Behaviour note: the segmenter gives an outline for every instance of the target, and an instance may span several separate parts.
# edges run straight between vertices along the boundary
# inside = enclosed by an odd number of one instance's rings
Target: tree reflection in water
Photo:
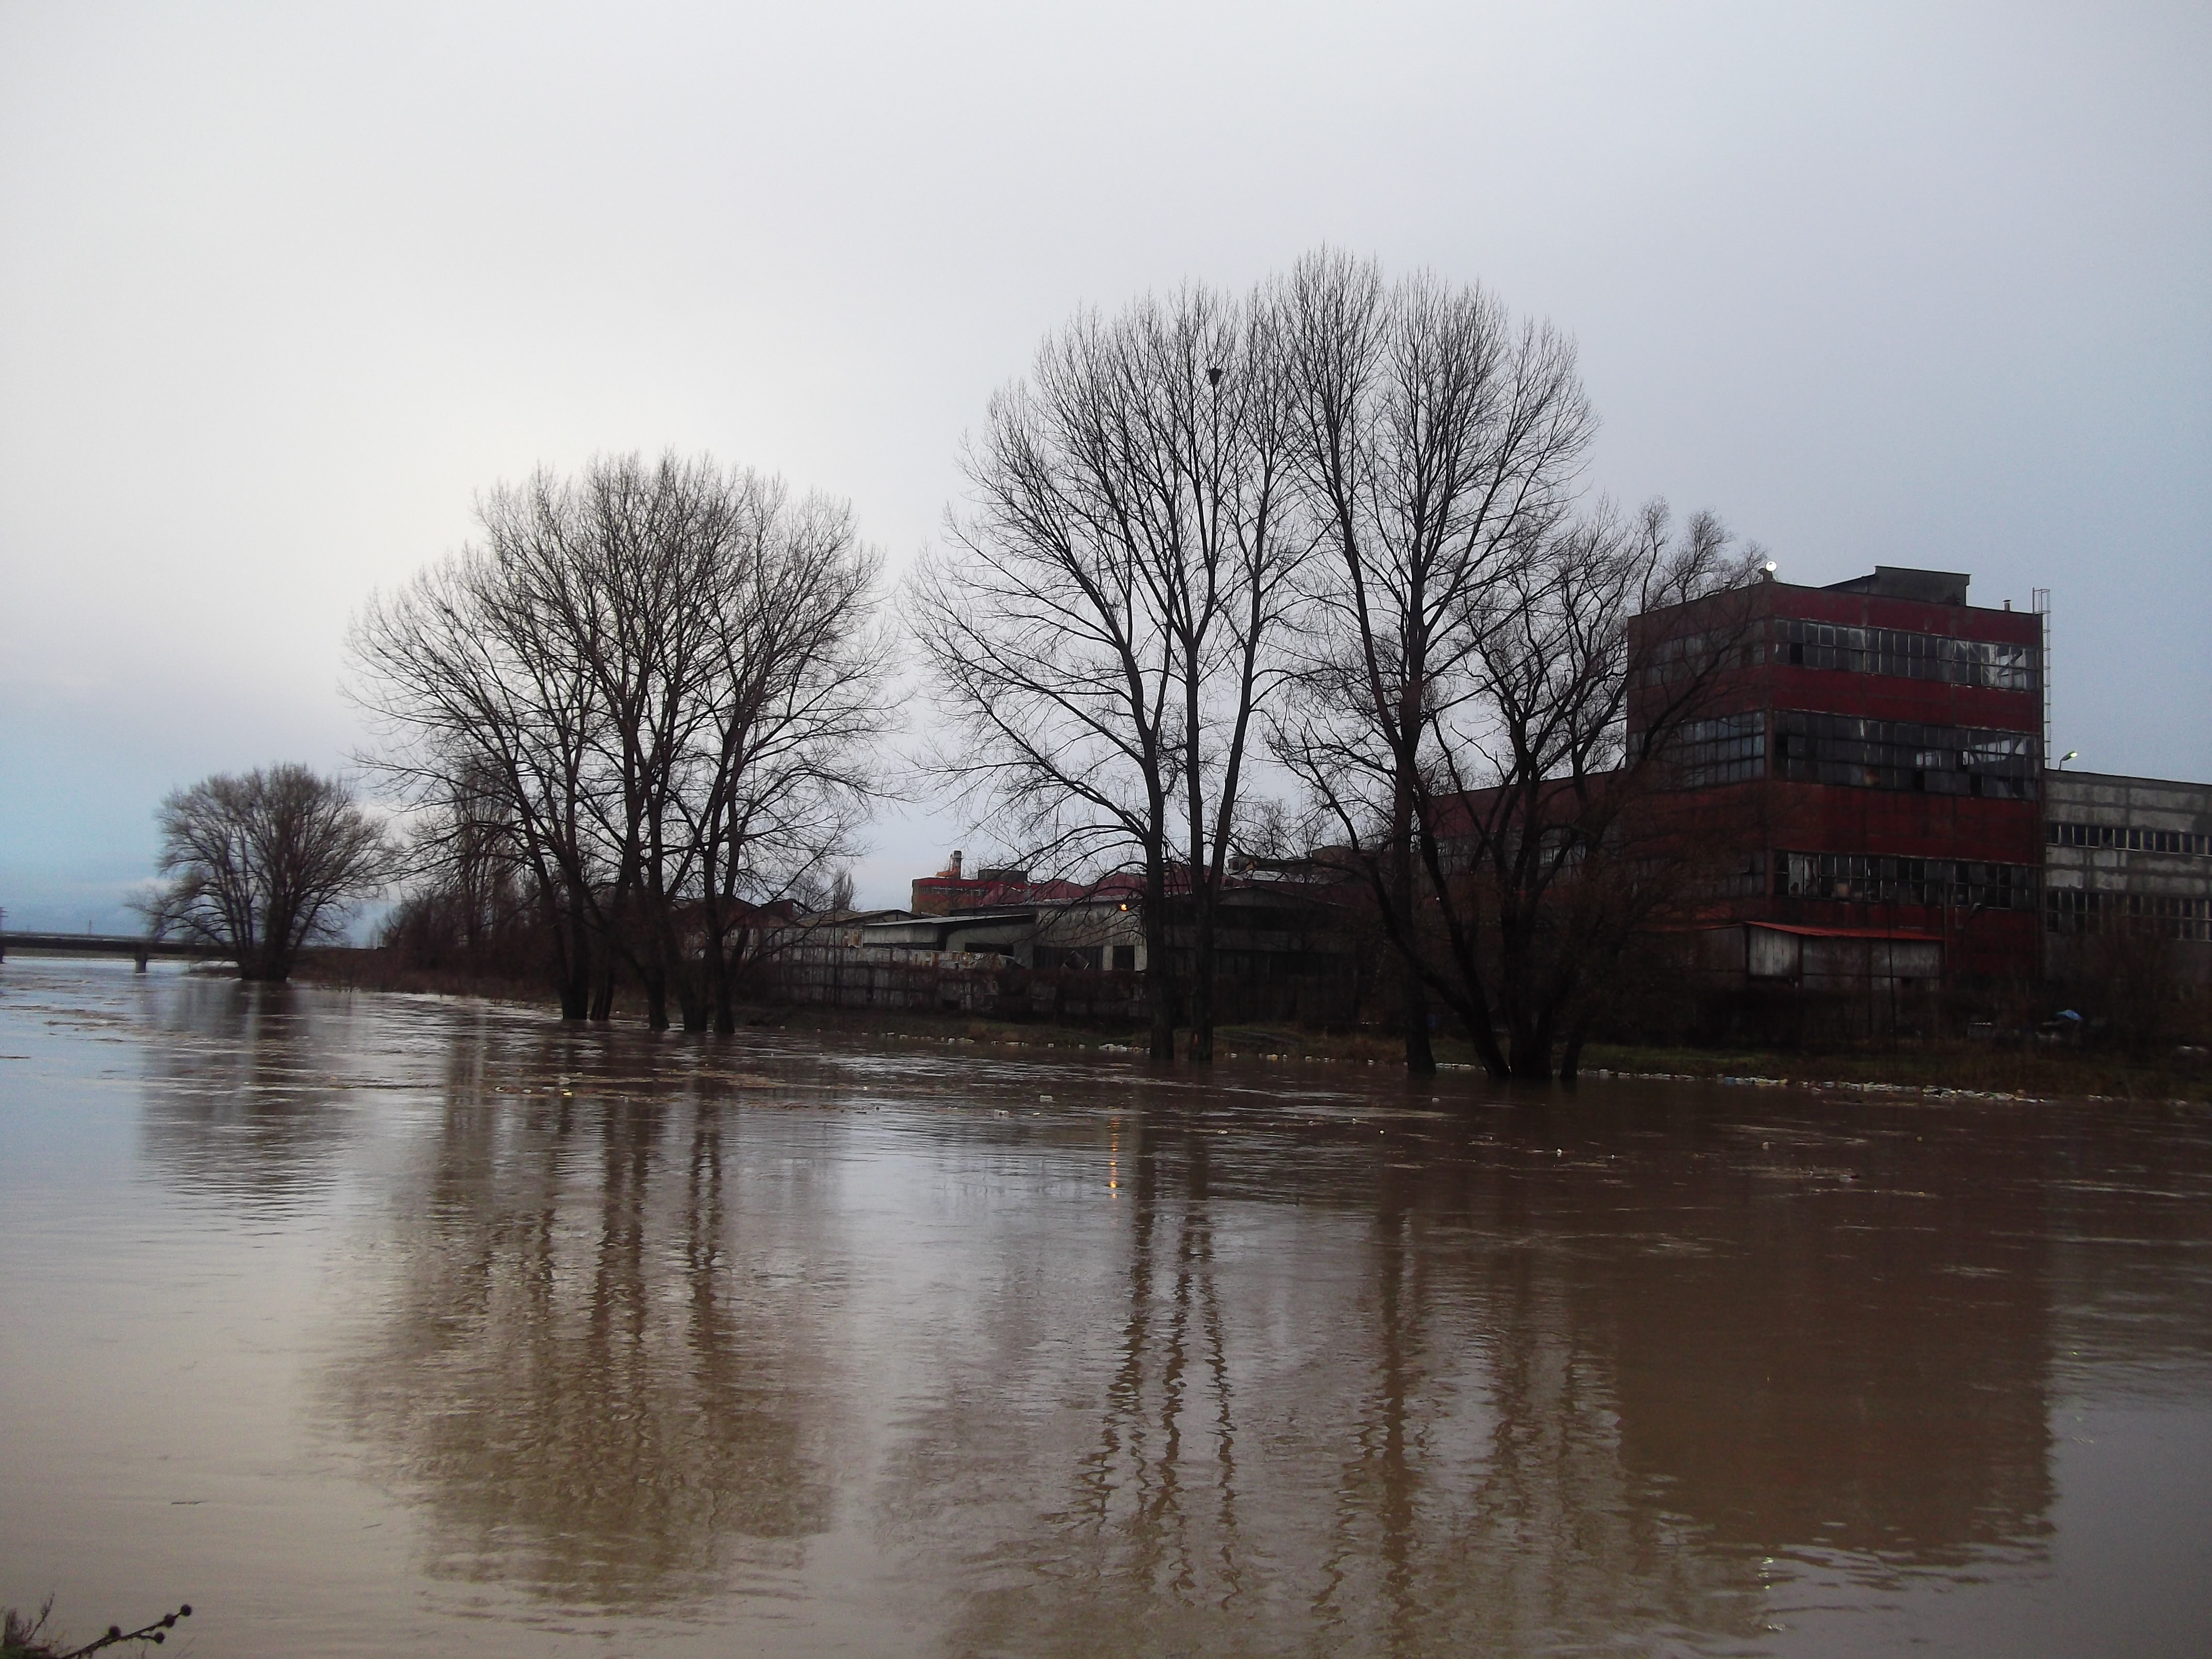
[[[363,1348],[334,1385],[342,1415],[429,1516],[435,1575],[500,1582],[567,1604],[611,1607],[700,1598],[737,1583],[763,1589],[799,1565],[801,1541],[828,1524],[831,1490],[825,1441],[834,1426],[813,1332],[831,1307],[823,1275],[810,1272],[805,1181],[732,1182],[726,1164],[729,1105],[695,1077],[593,1069],[588,1052],[571,1052],[565,1069],[546,1056],[496,1071],[549,1082],[520,1099],[494,1094],[478,1074],[454,1078],[417,1206],[398,1233],[407,1255],[387,1306],[368,1311]]]
[[[1839,1150],[1811,1135],[1796,1159],[1680,1125],[1639,1133],[1632,1121],[1535,1111],[1501,1117],[1493,1134],[1441,1121],[1377,1139],[1366,1124],[1307,1131],[1254,1159],[1249,1139],[1220,1136],[1221,1117],[1125,1115],[1109,1144],[1122,1206],[1121,1311],[1093,1309],[1091,1330],[1036,1331],[1038,1309],[1087,1304],[1079,1266],[1003,1300],[1009,1328],[954,1357],[939,1406],[916,1422],[883,1495],[915,1584],[953,1586],[945,1650],[957,1653],[1537,1652],[1654,1641],[1756,1641],[1765,1631],[1769,1557],[1860,1551],[1867,1574],[2039,1548],[2050,1495],[2042,1382],[2049,1350],[2041,1251],[2017,1210],[2033,1170],[1984,1146],[1958,1167],[1922,1166],[1943,1191],[1863,1194],[1825,1165]],[[1064,1360],[1094,1338],[1104,1350],[1087,1368]]]
[[[403,1165],[360,1176],[377,1218],[324,1396],[332,1425],[422,1516],[433,1577],[515,1588],[561,1607],[714,1607],[742,1623],[758,1593],[799,1622],[831,1595],[894,1622],[913,1646],[959,1654],[1437,1653],[1771,1647],[1778,1573],[1823,1573],[1838,1601],[1888,1595],[1905,1576],[2038,1567],[2053,1505],[2049,1381],[2101,1271],[2053,1243],[2166,1228],[2160,1262],[2203,1232],[2200,1213],[2168,1199],[2207,1188],[2201,1126],[2172,1194],[2151,1193],[2124,1143],[1991,1109],[1774,1100],[1751,1109],[1629,1089],[1442,1111],[1441,1096],[1212,1090],[1104,1067],[1057,1071],[1041,1109],[1036,1074],[1007,1062],[812,1053],[796,1043],[656,1043],[461,1016],[435,1040],[374,1056],[416,1127],[387,1138]],[[313,1023],[229,1027],[203,1008],[200,1042],[171,1044],[144,1133],[173,1176],[244,1204],[313,1186],[376,1119]],[[2100,1364],[2204,1365],[2203,1279],[2128,1279],[2130,1325],[2100,1328]]]
[[[344,1007],[291,986],[190,975],[178,978],[146,1056],[153,1088],[142,1130],[149,1158],[187,1190],[258,1211],[283,1211],[318,1199],[355,1127],[354,1115],[364,1103],[331,1062],[345,1045],[334,1030],[348,1023]]]

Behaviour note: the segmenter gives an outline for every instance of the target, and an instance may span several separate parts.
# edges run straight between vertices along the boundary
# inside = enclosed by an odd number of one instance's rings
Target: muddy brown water
[[[82,1636],[192,1601],[186,1653],[531,1655],[2184,1654],[2212,1646],[2212,1123],[2205,1109],[1832,1097],[1812,1091],[1593,1081],[1576,1094],[1500,1095],[1463,1078],[1413,1089],[1384,1069],[1226,1063],[1204,1085],[1120,1055],[761,1035],[722,1042],[570,1029],[514,1007],[240,985],[158,969],[16,959],[0,969],[0,1597],[56,1608]]]

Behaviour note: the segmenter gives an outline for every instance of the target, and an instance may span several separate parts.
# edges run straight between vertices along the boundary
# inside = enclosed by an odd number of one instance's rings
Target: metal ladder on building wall
[[[2032,590],[2032,609],[2040,620],[2041,643],[2039,679],[2042,695],[2042,766],[2047,769],[2051,765],[2051,705],[2050,666],[2051,650],[2051,589],[2034,586]]]
[[[2039,620],[2041,641],[2039,672],[2042,706],[2041,768],[2045,776],[2039,781],[2037,793],[2043,843],[2048,847],[2050,813],[2048,776],[2051,768],[2051,590],[2046,587],[2032,587],[2031,608]],[[2036,923],[2039,947],[2037,953],[2039,978],[2047,983],[2050,977],[2050,921],[2046,908],[2049,900],[2041,894],[2043,883],[2039,871]]]

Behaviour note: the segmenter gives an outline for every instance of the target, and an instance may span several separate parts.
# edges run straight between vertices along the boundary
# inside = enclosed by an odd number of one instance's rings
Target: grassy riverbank
[[[2124,1100],[2188,1100],[2212,1103],[2212,1060],[2203,1055],[2136,1055],[1955,1040],[1811,1050],[1631,1046],[1592,1043],[1584,1052],[1585,1082],[1595,1087],[1613,1077],[1734,1079],[1869,1086],[1886,1090],[1931,1088],[2046,1098],[2092,1097]],[[1146,1038],[1141,1028],[1112,1032],[945,1015],[808,1007],[754,1014],[783,1029],[818,1033],[1018,1046],[1141,1050]],[[1264,1059],[1288,1064],[1398,1064],[1403,1050],[1393,1038],[1378,1031],[1315,1032],[1285,1027],[1243,1025],[1217,1028],[1217,1050],[1222,1058]],[[1478,1070],[1474,1047],[1463,1039],[1439,1036],[1433,1046],[1440,1066],[1455,1070]]]
[[[2142,1054],[2006,1041],[1903,1040],[1815,1049],[1589,1045],[1583,1060],[1588,1082],[1600,1085],[1610,1075],[1644,1078],[1740,1079],[1905,1089],[1946,1089],[2041,1098],[2078,1097],[2212,1103],[2212,1057],[2172,1048]],[[747,1027],[837,1036],[1109,1052],[1142,1051],[1145,1029],[1082,1027],[913,1010],[860,1010],[800,1006],[747,1008],[739,1016]],[[544,1007],[553,1000],[542,985],[396,967],[380,951],[310,951],[295,975],[303,982],[367,990],[481,996]],[[1390,1035],[1369,1030],[1324,1033],[1285,1026],[1231,1025],[1216,1031],[1219,1056],[1295,1064],[1395,1065],[1403,1053]],[[1478,1064],[1470,1042],[1440,1035],[1434,1048],[1440,1065],[1473,1071]],[[637,1017],[617,1000],[617,1018]]]

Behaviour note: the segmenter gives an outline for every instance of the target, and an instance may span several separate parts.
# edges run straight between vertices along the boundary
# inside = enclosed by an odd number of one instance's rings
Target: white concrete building
[[[2045,900],[2048,974],[2064,978],[2081,956],[2082,940],[2127,927],[2178,941],[2177,964],[2188,980],[2212,985],[2212,785],[2091,773],[2051,771],[2045,775]]]

